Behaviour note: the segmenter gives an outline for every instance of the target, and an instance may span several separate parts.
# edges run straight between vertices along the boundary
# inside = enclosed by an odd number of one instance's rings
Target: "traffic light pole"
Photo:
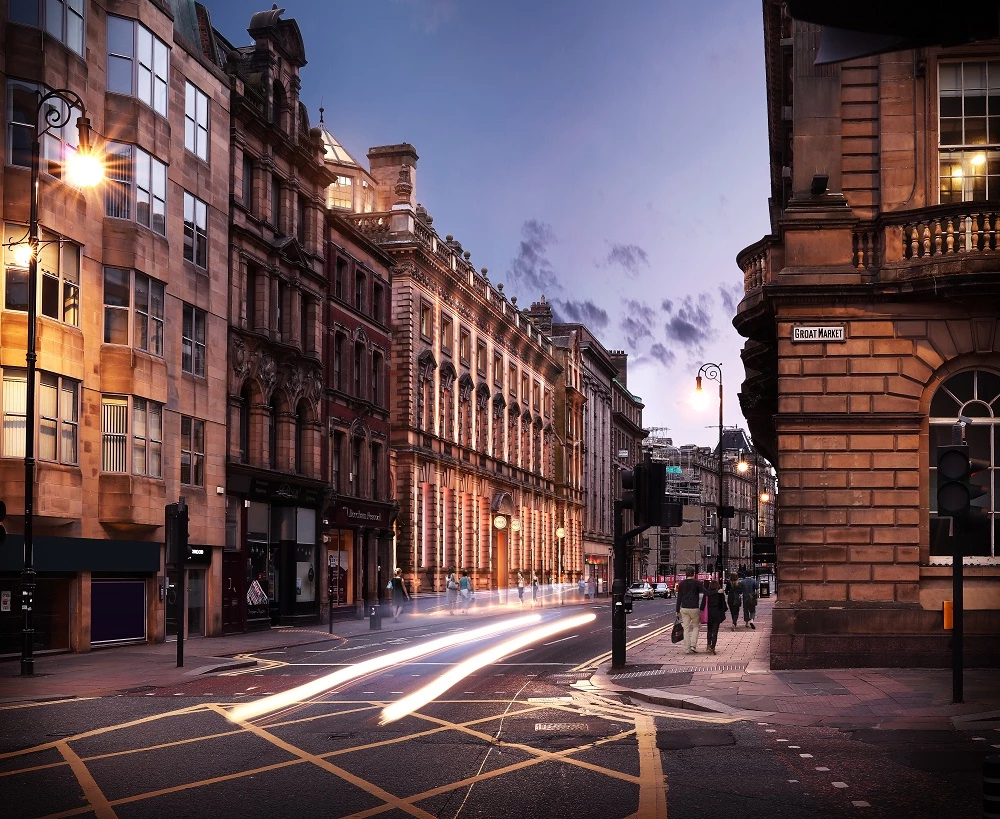
[[[954,533],[952,538],[953,550],[953,602],[952,647],[953,698],[953,703],[963,703],[964,629],[964,573],[962,524],[960,518],[953,518]]]
[[[626,613],[625,604],[627,555],[625,546],[629,540],[647,529],[648,525],[640,526],[623,533],[623,510],[626,506],[620,501],[614,501],[614,523],[613,566],[614,578],[612,588],[612,655],[611,662],[612,668],[623,668],[626,661]]]

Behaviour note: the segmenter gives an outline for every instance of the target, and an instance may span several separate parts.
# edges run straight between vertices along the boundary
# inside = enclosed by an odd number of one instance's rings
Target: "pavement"
[[[668,626],[636,637],[629,633],[625,668],[612,669],[607,659],[592,670],[591,685],[622,698],[674,709],[686,709],[769,723],[849,729],[1000,729],[1000,669],[964,669],[964,703],[953,703],[951,669],[844,669],[772,671],[769,667],[768,649],[774,598],[760,598],[754,629],[745,628],[741,618],[735,631],[729,621],[721,627],[715,656],[706,652],[704,626],[699,639],[699,654],[685,654],[684,643],[672,644]],[[43,654],[35,656],[35,676],[21,677],[18,658],[0,662],[0,704],[138,692],[181,685],[205,675],[263,666],[267,661],[256,654],[331,640],[328,625],[292,627],[214,638],[190,638],[184,641],[184,667],[176,667],[176,642],[122,646],[75,654]],[[382,619],[382,633],[405,632],[449,617],[437,599],[419,600],[395,623],[389,615]],[[344,639],[372,632],[367,620],[348,619],[333,622],[333,638]],[[511,607],[477,602],[468,615],[455,614],[455,622],[471,622],[509,612]],[[633,627],[642,621],[644,601],[636,601],[629,621]],[[575,594],[566,594],[566,608],[591,604]]]

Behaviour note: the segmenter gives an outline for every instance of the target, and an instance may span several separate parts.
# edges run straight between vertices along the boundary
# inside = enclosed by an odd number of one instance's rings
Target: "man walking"
[[[683,626],[686,650],[688,654],[698,653],[696,647],[698,639],[700,626],[700,619],[699,604],[702,596],[708,594],[705,586],[698,580],[694,579],[694,570],[689,568],[685,573],[685,579],[678,584],[676,596],[677,601],[676,606],[677,615]]]
[[[754,621],[758,595],[759,584],[756,578],[751,575],[748,575],[739,581],[742,592],[742,601],[744,613],[744,621],[751,629],[755,629]]]

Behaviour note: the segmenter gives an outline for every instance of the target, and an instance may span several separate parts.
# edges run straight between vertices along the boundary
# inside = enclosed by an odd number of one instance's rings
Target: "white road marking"
[[[860,800],[852,801],[852,805],[856,807],[871,807],[870,803],[866,801]]]
[[[565,641],[566,640],[573,639],[578,635],[570,635],[568,636],[557,640],[542,644],[544,646],[548,646]]]
[[[813,758],[813,754],[803,753],[802,753],[798,755],[802,758]]]
[[[847,783],[836,781],[831,784],[835,787],[843,789],[848,787]]]
[[[831,770],[827,767],[822,766],[819,766],[815,767],[816,772],[817,771],[825,772]]]

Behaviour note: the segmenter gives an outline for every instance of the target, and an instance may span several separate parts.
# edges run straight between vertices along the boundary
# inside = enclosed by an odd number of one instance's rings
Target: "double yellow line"
[[[570,670],[573,672],[579,672],[596,671],[601,664],[608,662],[611,658],[611,651],[609,651],[590,659]],[[671,631],[674,624],[672,622],[667,625],[652,631],[633,640],[626,643],[626,650],[637,646],[649,640]]]

